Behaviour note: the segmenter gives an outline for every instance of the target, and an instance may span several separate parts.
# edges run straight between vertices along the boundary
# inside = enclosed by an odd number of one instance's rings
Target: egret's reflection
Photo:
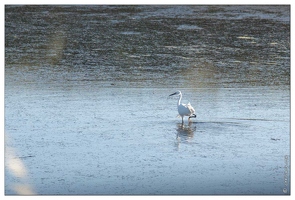
[[[196,131],[196,124],[192,122],[191,122],[187,124],[178,123],[177,126],[176,130],[177,130],[176,138],[177,142],[177,151],[179,148],[180,143],[189,143],[194,138],[194,134]]]

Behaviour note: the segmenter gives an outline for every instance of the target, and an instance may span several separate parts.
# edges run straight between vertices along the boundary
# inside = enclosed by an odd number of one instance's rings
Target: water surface
[[[290,114],[290,6],[5,6],[5,125],[6,147],[5,194],[25,194],[24,188],[36,194],[198,194],[289,194]],[[197,118],[181,125],[181,118],[177,118],[177,98],[167,97],[177,90],[182,90],[184,103],[190,102],[196,110]],[[22,173],[16,173],[11,162],[23,164]]]

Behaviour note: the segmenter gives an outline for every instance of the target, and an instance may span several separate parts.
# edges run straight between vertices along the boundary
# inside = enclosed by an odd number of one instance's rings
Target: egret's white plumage
[[[182,118],[182,124],[183,122],[183,118],[184,116],[188,116],[190,120],[190,118],[193,118],[191,117],[196,118],[195,111],[193,107],[192,107],[190,103],[186,104],[183,104],[181,103],[182,95],[181,91],[178,91],[168,96],[179,95],[179,98],[177,103],[178,111],[179,114]]]

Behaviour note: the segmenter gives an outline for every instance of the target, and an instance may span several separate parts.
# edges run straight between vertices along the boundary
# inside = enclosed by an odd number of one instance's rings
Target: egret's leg
[[[182,118],[182,125],[184,123],[183,119],[183,115]]]
[[[194,114],[188,117],[190,118],[188,119],[192,118],[196,118],[196,115]]]

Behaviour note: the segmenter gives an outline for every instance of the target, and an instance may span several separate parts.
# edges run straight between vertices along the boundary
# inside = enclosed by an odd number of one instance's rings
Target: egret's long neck
[[[179,106],[182,98],[182,94],[180,94],[179,97],[177,105]]]

